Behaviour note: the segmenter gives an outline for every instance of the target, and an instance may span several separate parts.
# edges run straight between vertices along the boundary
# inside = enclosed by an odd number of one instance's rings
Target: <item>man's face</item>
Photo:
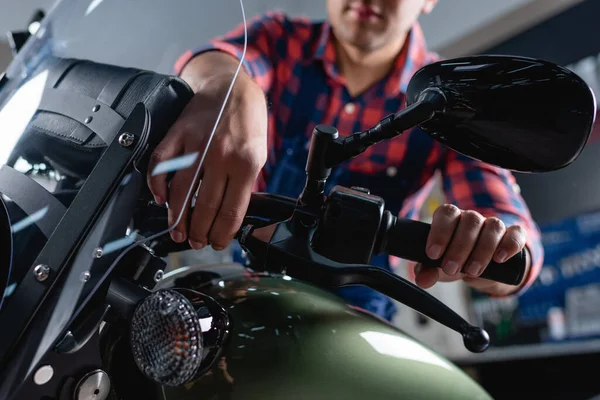
[[[401,37],[410,29],[421,13],[427,13],[431,11],[438,0],[327,0],[327,7],[329,18],[335,35],[338,40],[354,45],[364,51],[373,51]]]

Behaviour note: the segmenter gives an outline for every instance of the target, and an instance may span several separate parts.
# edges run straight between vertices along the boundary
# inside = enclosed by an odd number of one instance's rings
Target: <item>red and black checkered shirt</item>
[[[406,44],[389,75],[358,96],[352,98],[345,86],[343,77],[338,72],[331,28],[329,22],[314,22],[304,18],[291,18],[281,12],[270,12],[254,18],[247,24],[248,44],[243,65],[268,96],[270,103],[268,138],[269,154],[268,161],[257,183],[256,190],[264,190],[269,180],[270,172],[278,162],[283,132],[291,115],[292,107],[307,107],[307,126],[311,127],[317,124],[333,125],[344,135],[364,130],[374,125],[383,118],[405,106],[405,92],[412,75],[420,68],[439,59],[437,55],[428,51],[420,25],[416,23],[408,36]],[[487,217],[496,215],[508,225],[520,224],[528,233],[528,248],[532,257],[532,268],[524,289],[528,287],[538,275],[543,261],[543,251],[539,230],[519,192],[514,176],[509,172],[463,156],[432,140],[427,141],[427,147],[413,145],[415,136],[425,134],[413,130],[391,140],[377,144],[344,166],[356,173],[375,177],[383,174],[403,177],[403,183],[408,188],[400,212],[400,216],[417,219],[420,209],[431,190],[434,174],[440,171],[446,200],[465,210],[475,210]],[[241,58],[244,45],[244,29],[242,24],[230,32],[197,49],[188,51],[180,57],[175,67],[179,74],[187,62],[197,54],[210,50],[220,50]],[[300,80],[300,71],[311,63],[316,63],[326,83],[320,87],[314,104],[297,105],[292,102],[301,85],[311,84]],[[390,188],[368,186],[372,193],[378,194]],[[307,129],[307,139],[311,129]]]

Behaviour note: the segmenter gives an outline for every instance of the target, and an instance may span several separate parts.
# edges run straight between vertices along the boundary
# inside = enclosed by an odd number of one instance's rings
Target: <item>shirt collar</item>
[[[385,84],[385,92],[389,95],[398,95],[406,92],[410,80],[417,70],[429,63],[437,61],[438,57],[436,53],[430,53],[427,48],[425,39],[420,23],[416,22],[409,32],[404,48],[398,56],[391,72]],[[312,59],[322,61],[326,72],[331,79],[340,80],[335,58],[335,48],[331,36],[331,24],[326,21],[321,24],[320,31]]]

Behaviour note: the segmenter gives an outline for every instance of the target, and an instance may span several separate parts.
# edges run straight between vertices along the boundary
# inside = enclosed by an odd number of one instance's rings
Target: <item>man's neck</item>
[[[385,46],[376,50],[370,51],[365,51],[349,44],[334,40],[336,51],[336,59],[340,73],[344,78],[347,88],[351,96],[357,96],[365,91],[374,84],[386,76],[393,67],[405,43],[406,36]]]

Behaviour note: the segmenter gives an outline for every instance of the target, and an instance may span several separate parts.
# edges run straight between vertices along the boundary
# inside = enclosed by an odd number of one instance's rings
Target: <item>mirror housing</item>
[[[532,173],[546,172],[564,168],[573,162],[582,151],[592,131],[596,114],[596,101],[593,91],[578,75],[563,67],[544,61],[524,57],[483,55],[446,60],[427,65],[416,72],[409,84],[407,91],[407,107],[418,103],[424,93],[437,90],[446,97],[445,108],[418,126],[436,140],[466,156],[513,171]]]

